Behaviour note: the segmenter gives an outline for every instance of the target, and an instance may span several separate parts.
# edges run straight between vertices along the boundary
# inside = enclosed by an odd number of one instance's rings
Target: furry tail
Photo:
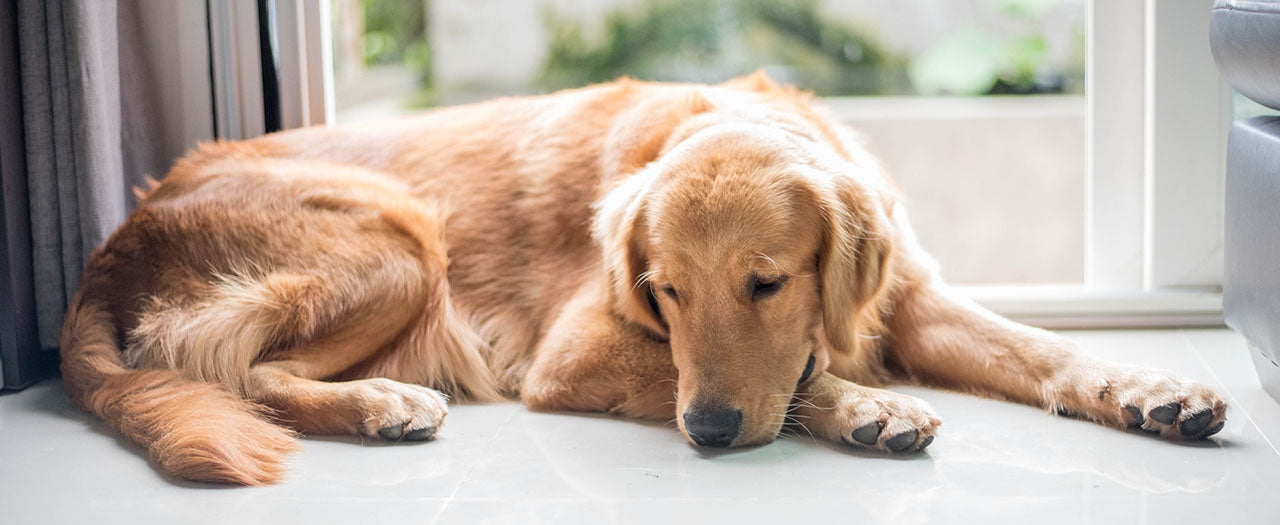
[[[153,460],[172,476],[187,480],[252,485],[267,485],[281,480],[285,456],[298,448],[291,432],[268,421],[265,408],[240,398],[214,384],[186,379],[180,370],[155,369],[137,370],[126,367],[122,358],[117,330],[110,313],[79,295],[68,310],[61,338],[62,373],[67,392],[73,402],[98,416],[129,439],[145,447]]]

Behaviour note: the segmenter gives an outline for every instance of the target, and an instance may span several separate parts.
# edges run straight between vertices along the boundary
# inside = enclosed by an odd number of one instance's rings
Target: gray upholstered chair
[[[1226,181],[1224,307],[1227,324],[1248,339],[1258,373],[1264,387],[1274,397],[1280,399],[1280,303],[1280,116],[1262,116],[1235,121],[1229,133]],[[1224,77],[1241,94],[1269,108],[1280,110],[1280,0],[1219,0],[1214,3],[1211,26],[1211,45],[1214,58]]]

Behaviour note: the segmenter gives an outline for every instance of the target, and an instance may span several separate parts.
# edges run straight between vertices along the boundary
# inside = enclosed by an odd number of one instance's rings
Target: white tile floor
[[[389,445],[346,439],[305,439],[286,483],[268,488],[223,488],[167,481],[151,468],[137,450],[70,405],[55,381],[0,398],[0,524],[197,522],[216,523],[529,523],[533,522],[792,523],[808,518],[845,523],[1035,522],[1040,523],[1280,523],[1280,406],[1260,389],[1244,341],[1227,330],[1066,332],[1088,352],[1121,361],[1169,368],[1219,387],[1232,404],[1225,430],[1206,443],[1174,444],[1043,413],[1034,408],[919,388],[899,389],[930,401],[945,423],[928,453],[900,459],[867,454],[802,438],[785,438],[762,448],[711,454],[689,447],[672,428],[595,416],[536,414],[514,404],[454,407],[438,441]]]

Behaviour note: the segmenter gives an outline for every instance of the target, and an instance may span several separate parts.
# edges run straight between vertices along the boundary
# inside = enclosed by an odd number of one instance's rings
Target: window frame
[[[329,0],[259,0],[255,2],[227,2],[207,0],[203,6],[185,4],[188,9],[203,8],[207,13],[211,85],[214,101],[215,136],[221,139],[236,140],[261,136],[266,130],[262,59],[274,54],[278,83],[281,130],[334,122],[334,110]],[[260,38],[260,6],[273,14],[274,47],[263,51]]]
[[[1086,94],[1087,122],[1085,277],[1082,285],[957,286],[964,294],[995,312],[1021,322],[1049,328],[1089,328],[1222,326],[1223,236],[1226,137],[1230,121],[1230,90],[1215,67],[1208,43],[1211,8],[1197,0],[1089,0],[1087,8]]]
[[[1049,328],[1093,328],[1223,326],[1222,302],[1226,135],[1231,121],[1229,88],[1216,69],[1208,43],[1210,6],[1198,0],[1092,0],[1088,1],[1086,74],[1087,124],[1085,279],[1081,286],[961,286],[964,292],[985,307],[1018,321]]]
[[[281,81],[282,130],[334,122],[335,106],[333,90],[332,46],[330,5],[328,0],[267,0],[275,3],[279,40],[278,59]]]
[[[205,7],[207,13],[210,69],[213,98],[214,132],[216,138],[234,140],[250,138],[265,134],[264,98],[260,57],[258,15],[256,2],[224,2],[206,0]],[[295,97],[302,94],[288,94]]]
[[[970,295],[994,310],[1016,318],[1034,318],[1039,325],[1057,327],[1138,326],[1222,326],[1223,234],[1226,136],[1230,120],[1230,91],[1216,69],[1208,43],[1210,7],[1196,0],[1091,0],[1088,5],[1087,70],[1088,125],[1087,150],[1086,270],[1084,286],[1070,291],[1027,287],[1018,294],[980,286],[969,289]]]

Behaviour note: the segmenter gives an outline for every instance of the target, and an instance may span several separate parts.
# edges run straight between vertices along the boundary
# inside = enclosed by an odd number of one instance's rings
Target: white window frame
[[[1230,91],[1216,70],[1208,44],[1210,5],[1202,0],[1090,0],[1088,4],[1087,83],[1088,113],[1085,278],[1082,286],[963,286],[962,291],[994,311],[1023,322],[1053,328],[1188,326],[1218,326],[1222,324],[1222,258],[1225,144],[1230,115]],[[281,103],[286,107],[304,108],[281,116],[306,114],[306,118],[282,119],[284,127],[333,122],[333,86],[327,0],[277,0],[277,17],[280,30]],[[213,35],[216,74],[219,39]],[[258,75],[256,62],[246,77]]]
[[[1215,67],[1208,44],[1210,4],[1197,0],[1091,0],[1088,7],[1087,93],[1088,109],[1085,283],[1080,287],[967,287],[969,295],[993,310],[1022,321],[1047,327],[1222,326],[1223,227],[1226,135],[1230,119],[1230,92]]]
[[[276,0],[279,46],[281,120],[282,130],[334,122],[335,106],[333,94],[332,40],[331,36],[330,5],[329,0]]]
[[[277,31],[281,129],[323,124],[334,121],[330,9],[329,0],[274,0]],[[262,75],[260,62],[257,2],[206,0],[209,17],[209,36],[217,138],[235,140],[261,136],[265,131]]]
[[[1230,119],[1230,91],[1213,63],[1208,41],[1211,5],[1199,0],[1090,0],[1088,7],[1087,94],[1088,108],[1085,282],[1080,287],[964,287],[970,296],[992,310],[1026,323],[1055,328],[1222,326],[1223,231],[1226,135]]]
[[[265,121],[259,49],[257,10],[256,2],[207,0],[210,52],[214,106],[215,136],[221,139],[237,140],[259,136],[265,133]]]

